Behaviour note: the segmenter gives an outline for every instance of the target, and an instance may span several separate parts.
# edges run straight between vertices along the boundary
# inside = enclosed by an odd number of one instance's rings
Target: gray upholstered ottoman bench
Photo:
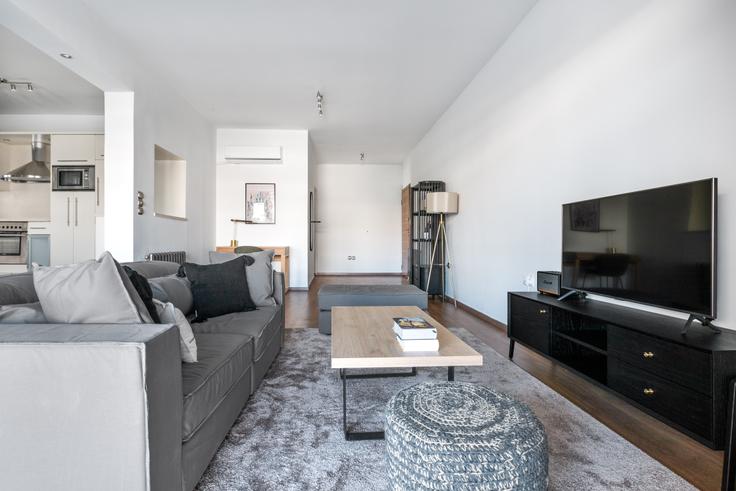
[[[481,385],[455,382],[440,383],[422,383],[403,390],[392,397],[387,406],[385,432],[391,490],[518,490],[531,491],[546,490],[548,482],[548,464],[547,441],[543,426],[527,406]]]
[[[337,306],[416,306],[424,310],[427,310],[427,293],[412,285],[342,285],[335,284],[322,286],[318,293],[319,317],[319,331],[324,334],[331,334],[331,308]]]

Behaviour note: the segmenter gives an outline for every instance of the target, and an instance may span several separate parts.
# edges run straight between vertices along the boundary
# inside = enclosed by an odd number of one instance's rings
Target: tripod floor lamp
[[[436,233],[431,256],[430,267],[427,282],[427,291],[429,287],[435,265],[435,258],[439,250],[440,267],[441,282],[442,300],[445,301],[446,276],[447,270],[452,267],[452,259],[450,246],[446,231],[445,218],[446,214],[454,214],[458,213],[458,194],[453,192],[432,192],[427,194],[426,201],[426,212],[429,214],[439,214],[440,216],[438,229]],[[455,283],[455,277],[453,273],[451,276],[453,291],[453,299],[456,308],[457,306],[457,293]]]

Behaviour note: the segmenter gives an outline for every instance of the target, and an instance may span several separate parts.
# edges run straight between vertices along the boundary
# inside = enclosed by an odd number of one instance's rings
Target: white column
[[[134,260],[134,221],[136,212],[134,178],[134,92],[105,92],[104,97],[105,123],[105,169],[104,190],[105,208],[104,241],[105,246],[119,262]]]

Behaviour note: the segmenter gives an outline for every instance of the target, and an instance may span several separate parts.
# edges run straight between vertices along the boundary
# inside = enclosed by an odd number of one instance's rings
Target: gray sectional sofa
[[[282,273],[273,273],[275,306],[225,315],[192,325],[197,344],[198,362],[181,363],[178,329],[173,325],[0,324],[0,391],[3,395],[3,412],[0,421],[0,460],[3,471],[3,489],[66,489],[193,490],[250,396],[255,391],[282,347],[284,332],[284,286]],[[0,305],[37,302],[31,273],[0,277]],[[173,275],[179,266],[173,263],[140,262],[127,264],[150,280]],[[175,304],[192,306],[185,288],[168,292],[177,298]]]

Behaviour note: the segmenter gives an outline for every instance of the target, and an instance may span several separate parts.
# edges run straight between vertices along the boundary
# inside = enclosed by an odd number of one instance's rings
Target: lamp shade
[[[436,213],[453,214],[458,213],[458,193],[450,192],[432,192],[427,194],[426,201],[426,213]]]

